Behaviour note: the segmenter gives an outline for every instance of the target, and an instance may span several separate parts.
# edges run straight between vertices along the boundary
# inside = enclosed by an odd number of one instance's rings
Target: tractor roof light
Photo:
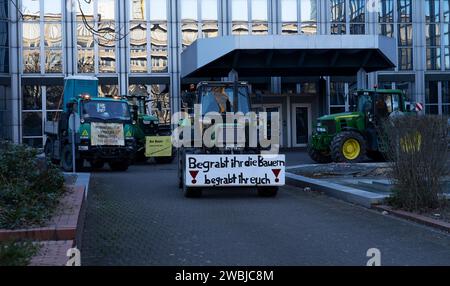
[[[91,96],[88,94],[83,94],[79,96],[81,97],[80,98],[87,101],[91,99]]]
[[[122,98],[119,96],[113,96],[113,99],[115,100],[119,100]]]

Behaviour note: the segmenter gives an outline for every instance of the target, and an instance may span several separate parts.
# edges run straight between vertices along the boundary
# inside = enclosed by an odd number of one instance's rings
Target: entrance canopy
[[[181,60],[181,78],[210,77],[226,77],[232,69],[236,70],[240,77],[269,76],[309,76],[356,75],[359,70],[364,69],[367,73],[396,67],[397,60],[397,44],[395,39],[377,35],[318,35],[312,36],[269,35],[265,36],[228,36],[198,40],[182,52]]]

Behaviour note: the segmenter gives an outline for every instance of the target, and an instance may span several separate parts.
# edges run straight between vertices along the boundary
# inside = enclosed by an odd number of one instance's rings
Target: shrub
[[[448,147],[447,136],[447,119],[440,116],[426,115],[427,116],[411,115],[406,115],[392,118],[383,123],[383,131],[386,136],[383,141],[386,145],[386,157],[391,163],[392,167],[389,175],[395,186],[393,193],[389,201],[394,206],[408,210],[419,211],[432,208],[435,208],[439,206],[443,185],[442,178],[449,174],[449,168],[447,158]]]
[[[39,246],[27,241],[21,242],[0,242],[0,266],[26,266],[29,264],[31,257],[37,253],[39,249]]]
[[[0,142],[0,228],[4,228],[11,229],[33,225],[39,225],[46,221],[51,215],[58,203],[60,197],[64,191],[64,178],[61,172],[56,166],[37,157],[37,150],[23,145],[17,145],[7,142]]]

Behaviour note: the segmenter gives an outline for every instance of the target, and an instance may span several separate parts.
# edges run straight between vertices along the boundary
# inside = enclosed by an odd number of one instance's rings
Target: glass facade
[[[17,125],[21,125],[20,140],[40,147],[45,140],[42,130],[45,119],[56,118],[61,108],[59,104],[62,81],[65,75],[82,74],[99,76],[101,84],[98,91],[101,96],[126,95],[138,90],[145,90],[155,101],[153,108],[164,123],[170,118],[170,108],[176,109],[182,84],[180,80],[180,56],[183,50],[198,39],[234,35],[265,35],[269,34],[302,35],[332,34],[337,35],[358,35],[374,33],[397,39],[398,47],[398,66],[392,71],[378,72],[378,84],[383,86],[405,90],[411,101],[424,101],[428,113],[448,114],[450,103],[450,0],[376,0],[378,12],[374,13],[366,4],[367,0],[204,0],[120,0],[72,1],[73,6],[67,5],[67,0],[0,0],[0,77],[10,78],[11,67],[19,70],[21,84],[16,93],[22,97]],[[259,79],[251,82],[253,87],[265,96],[278,96],[271,101],[280,103],[290,97],[299,104],[308,101],[314,106],[321,106],[315,114],[348,110],[348,96],[356,87],[356,80],[328,77],[323,87],[317,79],[301,78],[296,79],[272,78]],[[13,88],[0,83],[0,123],[5,121],[8,89]],[[20,11],[17,21],[11,21],[12,1]],[[10,37],[19,38],[18,49],[10,45]],[[17,28],[18,36],[8,34],[12,25]],[[414,82],[425,77],[425,83]],[[319,95],[326,99],[316,99]]]

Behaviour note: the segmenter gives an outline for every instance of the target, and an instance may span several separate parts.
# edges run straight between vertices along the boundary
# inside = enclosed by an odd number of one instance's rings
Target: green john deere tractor
[[[129,103],[132,107],[133,120],[135,121],[134,128],[134,136],[136,140],[137,149],[136,158],[137,161],[146,161],[148,158],[153,157],[156,163],[161,164],[171,163],[174,158],[174,151],[169,137],[171,137],[171,129],[170,125],[161,125],[158,118],[156,115],[152,115],[147,108],[147,104],[151,101],[145,95],[136,95],[134,96],[128,96]]]
[[[394,116],[403,116],[407,111],[406,97],[403,91],[399,90],[373,89],[375,90],[361,90],[352,95],[350,102],[353,110],[351,112],[328,115],[318,118],[316,128],[308,147],[308,152],[311,158],[318,163],[341,162],[353,163],[354,162],[361,162],[366,156],[372,159],[382,159],[386,148],[379,136],[383,136],[382,127],[383,120]]]

